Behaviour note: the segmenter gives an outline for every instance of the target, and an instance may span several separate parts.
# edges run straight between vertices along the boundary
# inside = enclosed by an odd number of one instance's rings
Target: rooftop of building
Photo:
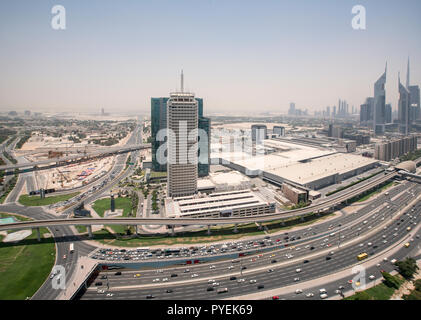
[[[259,191],[247,189],[245,190],[235,190],[223,192],[213,193],[209,195],[202,194],[198,194],[194,196],[179,198],[173,198],[175,199],[167,198],[165,201],[166,212],[168,217],[176,217],[188,214],[195,214],[207,212],[229,210],[250,206],[263,205],[268,205],[270,204],[264,196]]]
[[[266,172],[276,175],[293,182],[304,185],[313,181],[316,181],[335,174],[339,174],[340,175],[353,170],[372,164],[379,162],[371,158],[350,154],[338,153],[314,159],[304,163],[299,162],[287,166],[274,168],[269,168]]]

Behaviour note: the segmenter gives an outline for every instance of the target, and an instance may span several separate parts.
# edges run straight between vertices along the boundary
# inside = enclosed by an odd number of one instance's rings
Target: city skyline
[[[50,24],[52,3],[47,1],[32,3],[28,1],[0,3],[0,42],[4,49],[0,54],[0,111],[18,110],[80,112],[99,112],[103,107],[109,112],[141,112],[148,113],[150,98],[167,95],[168,89],[177,90],[176,76],[182,68],[186,75],[186,88],[207,102],[207,113],[248,114],[259,112],[287,113],[290,102],[295,102],[297,108],[313,112],[335,104],[340,96],[356,108],[364,103],[366,97],[372,95],[374,82],[387,60],[388,80],[386,84],[386,103],[391,103],[393,110],[397,110],[399,94],[396,89],[397,73],[406,71],[408,55],[411,60],[411,84],[421,84],[421,44],[416,40],[421,21],[415,16],[421,7],[419,1],[409,1],[405,7],[394,1],[360,1],[367,11],[367,30],[353,30],[351,26],[353,1],[344,1],[339,4],[328,0],[315,3],[305,1],[299,3],[267,1],[262,5],[249,1],[224,3],[220,1],[181,1],[176,5],[167,0],[160,4],[123,2],[116,4],[106,1],[91,1],[87,4],[80,1],[65,1],[61,3],[66,9],[66,30],[53,30]],[[171,22],[171,14],[178,14],[183,18]],[[384,22],[392,14],[395,18]]]

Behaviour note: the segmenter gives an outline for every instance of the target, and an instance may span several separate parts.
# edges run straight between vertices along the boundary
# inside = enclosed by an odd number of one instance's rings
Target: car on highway
[[[257,287],[257,289],[263,289],[264,287],[264,285],[263,284],[259,284]]]
[[[302,289],[296,289],[295,293],[297,294],[301,294],[303,292]]]
[[[255,283],[258,281],[254,279],[252,279],[248,282],[251,283]]]
[[[310,292],[311,293],[307,293],[306,296],[308,298],[315,296],[314,295],[314,294]]]
[[[173,293],[173,290],[172,289],[168,289],[167,288],[166,293]]]
[[[228,288],[219,288],[217,291],[218,295],[219,294],[223,293],[228,292]]]
[[[236,280],[238,279],[234,276],[232,276],[231,275],[230,280]]]
[[[137,278],[141,276],[141,274],[137,273],[138,274],[134,274],[134,278]]]
[[[268,269],[268,273],[270,273],[274,271],[273,269]]]
[[[297,277],[295,279],[294,277],[294,282],[297,282],[301,280],[299,279],[301,278]]]
[[[146,299],[152,299],[156,297],[154,296],[150,294],[146,296]]]
[[[375,278],[375,276],[374,275],[370,275],[369,278],[370,280],[374,280]]]
[[[302,270],[299,268],[297,268],[296,271],[296,273],[300,273]]]

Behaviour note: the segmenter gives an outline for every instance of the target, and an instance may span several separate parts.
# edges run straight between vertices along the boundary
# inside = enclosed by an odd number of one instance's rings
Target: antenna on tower
[[[181,92],[183,92],[184,88],[184,79],[183,70],[181,70]]]

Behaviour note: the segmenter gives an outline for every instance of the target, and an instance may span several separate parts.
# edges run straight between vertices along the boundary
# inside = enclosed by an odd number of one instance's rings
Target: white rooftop
[[[340,175],[364,166],[378,162],[377,160],[357,155],[341,153],[331,155],[311,160],[307,162],[303,163],[298,162],[290,165],[266,169],[265,171],[302,185],[314,181],[336,174],[336,173]]]

